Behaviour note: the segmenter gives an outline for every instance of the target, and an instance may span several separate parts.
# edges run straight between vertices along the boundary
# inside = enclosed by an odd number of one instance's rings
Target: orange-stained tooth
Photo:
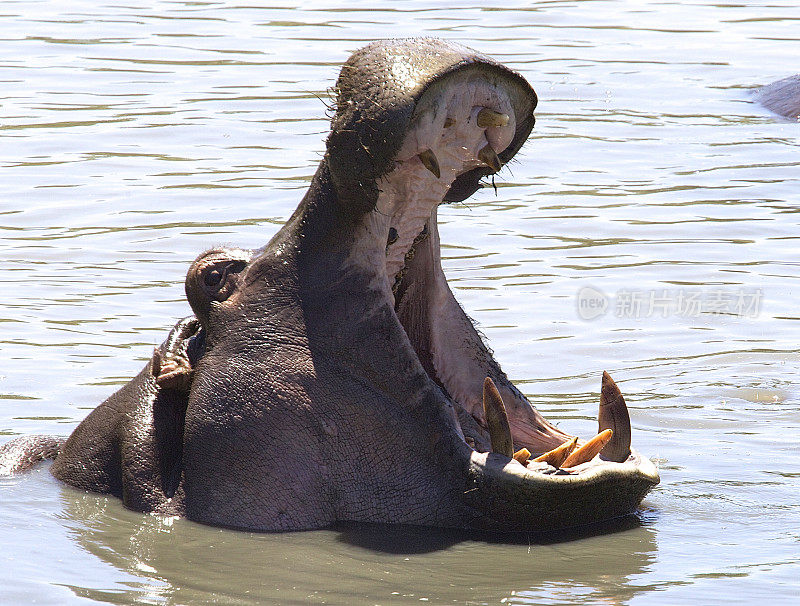
[[[513,456],[514,459],[523,465],[526,465],[527,461],[530,459],[531,455],[530,451],[526,448],[523,447],[515,452]]]
[[[490,438],[492,452],[502,454],[510,458],[515,454],[507,415],[503,401],[492,379],[486,376],[483,388],[483,407]]]
[[[544,462],[549,464],[556,468],[560,468],[564,462],[574,449],[577,443],[577,437],[573,437],[572,439],[565,442],[561,445],[534,459],[535,462]]]
[[[477,124],[479,128],[499,127],[506,126],[509,122],[510,118],[507,114],[501,113],[488,108],[482,108],[477,116]]]
[[[590,460],[595,457],[612,438],[613,432],[611,429],[606,429],[572,452],[563,463],[561,467],[574,467]]]

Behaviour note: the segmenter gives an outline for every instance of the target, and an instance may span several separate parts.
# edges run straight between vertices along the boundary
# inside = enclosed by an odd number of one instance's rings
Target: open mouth
[[[483,467],[490,465],[523,479],[564,476],[585,478],[615,467],[642,472],[650,487],[657,482],[657,473],[651,463],[630,449],[630,422],[624,398],[610,376],[603,374],[598,435],[584,442],[555,428],[540,415],[499,369],[485,345],[453,297],[442,270],[436,211],[459,176],[479,168],[486,174],[498,173],[503,164],[501,158],[515,137],[517,122],[532,112],[531,102],[500,82],[468,74],[454,74],[428,88],[418,102],[393,170],[378,181],[379,196],[375,211],[366,219],[365,228],[371,239],[385,242],[385,257],[378,260],[393,297],[394,308],[410,343],[426,372],[452,402],[464,442],[473,450],[472,462]]]
[[[522,77],[480,55],[459,55],[433,74],[425,72],[425,58],[409,61],[404,51],[376,60],[365,54],[366,74],[360,74],[356,60],[343,70],[326,156],[304,201],[286,225],[244,271],[235,294],[219,304],[219,315],[208,321],[209,342],[224,341],[228,312],[258,319],[271,312],[263,306],[262,278],[270,285],[270,295],[283,284],[269,273],[288,263],[298,263],[293,290],[302,311],[303,339],[309,339],[309,370],[319,382],[331,372],[335,388],[321,390],[323,406],[338,401],[340,375],[355,379],[352,397],[341,401],[342,410],[368,415],[346,431],[373,430],[397,453],[394,470],[374,465],[372,449],[356,449],[336,471],[367,492],[336,500],[334,519],[385,521],[508,530],[547,530],[589,523],[632,513],[659,478],[654,465],[630,448],[630,423],[624,399],[611,378],[604,374],[597,436],[583,442],[551,425],[510,381],[452,293],[442,268],[437,210],[441,203],[464,200],[476,190],[479,177],[496,174],[516,153],[532,129],[536,95]],[[214,306],[228,291],[223,272],[210,273],[194,298]],[[322,445],[342,440],[336,430],[322,428]],[[406,473],[434,479],[417,485],[404,479]],[[391,89],[375,99],[371,81]],[[192,389],[192,398],[200,399],[208,382]],[[369,513],[361,505],[365,499],[380,502]],[[393,66],[373,73],[375,64]],[[224,360],[234,368],[251,368]]]

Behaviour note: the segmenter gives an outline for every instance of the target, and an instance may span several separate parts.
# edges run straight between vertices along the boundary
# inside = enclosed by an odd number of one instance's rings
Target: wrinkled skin
[[[441,269],[436,208],[443,201],[463,200],[516,153],[532,130],[537,97],[524,78],[483,55],[434,39],[377,42],[355,53],[343,67],[337,86],[337,106],[325,155],[305,197],[284,227],[259,251],[218,248],[199,256],[188,272],[185,291],[196,317],[179,322],[142,372],[89,415],[64,444],[30,437],[15,441],[16,468],[6,447],[7,469],[17,469],[60,448],[51,470],[57,478],[82,489],[119,495],[133,509],[184,515],[203,523],[258,530],[316,529],[341,520],[507,530],[545,530],[593,522],[632,513],[659,476],[650,462],[630,449],[630,426],[622,397],[606,375],[599,424],[622,437],[588,462],[565,471],[543,463],[521,463],[493,452],[482,401],[483,380],[490,376],[503,402],[514,445],[540,455],[570,438],[549,424],[509,381],[454,298]],[[482,106],[502,117],[481,127]]]
[[[768,109],[788,119],[800,119],[800,74],[797,74],[756,89],[755,95],[758,102]]]

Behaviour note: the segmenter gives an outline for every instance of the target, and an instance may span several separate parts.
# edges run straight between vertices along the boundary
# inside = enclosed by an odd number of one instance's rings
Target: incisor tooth
[[[499,172],[502,166],[499,158],[497,154],[491,146],[488,144],[478,152],[478,159],[491,168],[495,172]]]
[[[607,429],[601,432],[571,453],[564,462],[561,467],[567,468],[576,466],[586,462],[594,458],[611,439],[613,434],[612,429]]]
[[[477,116],[477,124],[479,128],[499,127],[506,126],[509,122],[510,118],[507,114],[501,113],[488,108],[482,108]]]
[[[503,401],[492,379],[486,376],[483,388],[483,405],[487,426],[489,432],[492,451],[506,456],[510,458],[515,454],[507,415]]]
[[[439,164],[437,159],[435,155],[432,150],[427,149],[422,152],[418,154],[419,159],[426,168],[438,178],[441,176]]]
[[[525,465],[532,455],[528,449],[523,447],[515,452],[513,456],[514,459],[523,465]]]
[[[549,464],[556,468],[560,468],[564,462],[574,449],[577,443],[577,437],[573,437],[572,439],[565,442],[561,445],[534,459],[535,462],[544,462]]]

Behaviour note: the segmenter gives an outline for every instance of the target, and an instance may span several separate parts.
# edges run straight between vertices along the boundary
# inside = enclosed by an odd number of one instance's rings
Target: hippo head
[[[195,366],[185,419],[181,497],[186,515],[201,522],[261,530],[316,528],[341,520],[516,530],[543,530],[588,523],[631,513],[659,479],[653,464],[630,448],[630,424],[624,400],[610,377],[604,374],[599,421],[600,436],[583,447],[546,421],[507,378],[451,293],[441,267],[437,206],[444,202],[464,200],[514,156],[532,130],[537,97],[523,77],[493,60],[461,46],[430,39],[375,42],[355,53],[343,66],[336,88],[336,109],[324,157],[304,199],[287,223],[263,249],[252,252],[216,248],[195,261],[187,279],[187,297],[206,331],[205,353]]]
[[[19,471],[46,457],[55,457],[52,474],[75,487],[119,496],[132,509],[182,515],[203,523],[257,530],[315,529],[340,521],[397,523],[496,530],[550,530],[595,522],[631,513],[660,478],[653,465],[631,448],[630,422],[624,399],[611,378],[603,373],[597,436],[583,443],[552,426],[511,383],[452,294],[442,270],[436,212],[440,203],[465,199],[514,156],[533,128],[536,94],[519,74],[466,48],[430,38],[374,43],[355,53],[344,65],[336,89],[336,110],[324,157],[298,209],[266,246],[253,252],[223,246],[204,253],[189,267],[185,292],[196,316],[179,321],[142,371],[86,417],[68,439],[23,436],[0,447],[0,470]]]

